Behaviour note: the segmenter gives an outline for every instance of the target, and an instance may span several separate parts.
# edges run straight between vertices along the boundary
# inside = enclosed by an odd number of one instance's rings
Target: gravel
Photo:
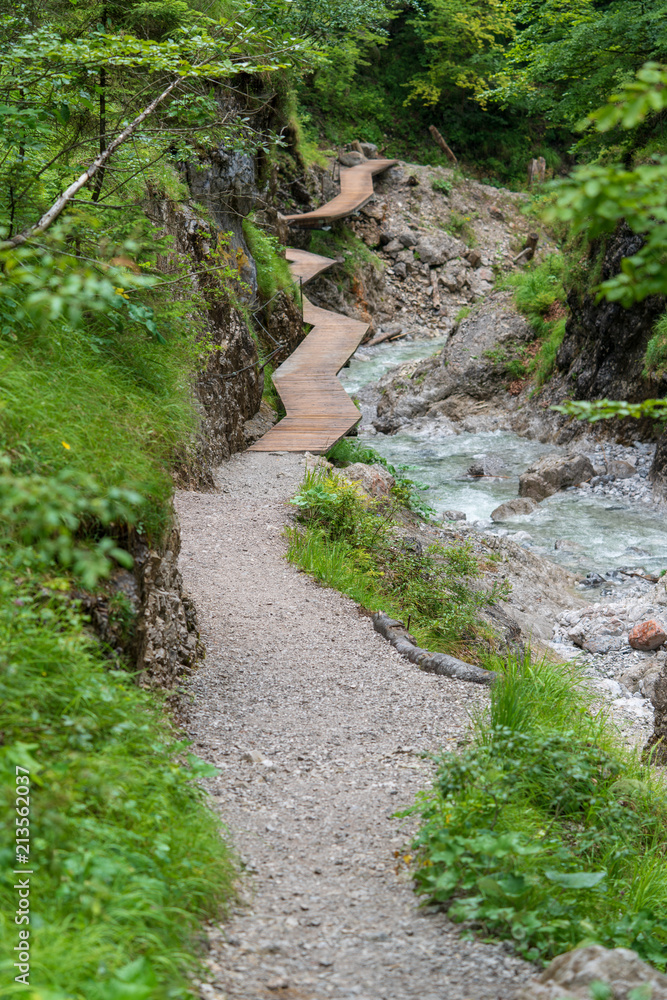
[[[423,754],[465,744],[469,731],[469,711],[483,709],[489,694],[478,686],[421,672],[392,649],[352,601],[315,583],[286,562],[283,528],[290,516],[287,501],[302,477],[304,459],[297,455],[244,452],[219,469],[219,493],[179,493],[176,503],[182,526],[181,569],[199,614],[208,659],[193,679],[190,729],[196,753],[219,766],[222,774],[206,783],[245,867],[240,900],[225,925],[209,927],[209,982],[199,986],[202,998],[256,1000],[266,997],[344,1000],[505,1000],[536,970],[513,955],[507,946],[460,939],[459,930],[440,912],[418,906],[409,875],[409,839],[415,821],[395,818],[429,782],[433,766]]]

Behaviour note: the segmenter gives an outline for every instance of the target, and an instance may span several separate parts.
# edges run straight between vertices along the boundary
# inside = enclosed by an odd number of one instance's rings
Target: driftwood
[[[376,630],[393,645],[396,650],[424,671],[455,678],[468,682],[489,685],[496,681],[496,673],[464,662],[447,654],[431,653],[418,647],[414,639],[408,632],[403,623],[392,619],[381,611],[373,615],[373,623]]]
[[[435,142],[442,150],[451,162],[458,166],[458,161],[455,155],[441,134],[435,126],[430,125],[429,130]]]
[[[350,143],[350,149],[360,153],[361,155],[365,155],[361,147],[359,140],[355,140]]]
[[[546,165],[545,157],[540,157],[531,159],[528,164],[528,185],[532,187],[535,182],[544,183],[545,179]]]
[[[367,342],[364,346],[368,347],[377,345],[387,341],[391,341],[401,339],[407,336],[407,331],[401,331],[397,333],[385,333],[378,336]]]
[[[538,234],[532,233],[526,238],[526,242],[524,248],[518,256],[513,259],[513,264],[526,262],[532,260],[535,254],[539,238]]]

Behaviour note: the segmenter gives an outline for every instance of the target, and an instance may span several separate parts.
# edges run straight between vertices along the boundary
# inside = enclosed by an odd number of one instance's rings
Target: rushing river
[[[419,434],[374,435],[368,442],[393,465],[408,467],[410,478],[429,486],[425,498],[436,511],[455,510],[465,512],[468,522],[478,522],[478,528],[504,534],[522,532],[518,541],[577,572],[603,572],[619,567],[642,567],[651,573],[667,568],[667,532],[663,518],[650,504],[640,499],[634,501],[609,495],[596,495],[580,490],[563,491],[543,501],[532,514],[497,525],[489,519],[491,511],[500,504],[518,496],[518,477],[533,462],[542,456],[560,450],[557,446],[521,437],[509,431],[438,436],[430,430]],[[414,340],[360,349],[339,378],[351,394],[397,365],[429,356],[442,346],[442,340]],[[469,465],[483,455],[492,456],[503,463],[502,477],[472,479],[466,475]]]

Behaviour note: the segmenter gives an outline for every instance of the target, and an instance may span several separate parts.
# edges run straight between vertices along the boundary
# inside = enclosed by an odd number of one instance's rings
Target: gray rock
[[[405,250],[404,246],[398,238],[394,238],[384,246],[384,251],[391,255],[396,255]]]
[[[368,142],[360,142],[360,146],[363,153],[365,157],[369,159],[377,157],[378,152],[378,148],[376,144]]]
[[[342,470],[343,474],[353,482],[357,482],[366,493],[372,497],[379,498],[388,496],[395,483],[394,477],[379,463],[369,465],[362,463],[354,463]]]
[[[637,472],[637,468],[629,462],[621,460],[613,460],[608,463],[606,472],[610,475],[614,475],[617,479],[625,479],[634,476]]]
[[[341,152],[339,155],[339,161],[343,166],[348,167],[356,166],[364,162],[365,158],[363,154],[356,151],[350,151],[348,152]]]
[[[405,230],[398,235],[398,240],[402,243],[404,247],[413,247],[419,242],[419,235],[411,230]]]
[[[561,489],[590,480],[594,474],[593,466],[587,456],[580,454],[566,456],[558,455],[547,456],[528,469],[519,479],[519,496],[526,497],[539,501]]]
[[[554,549],[569,552],[574,552],[581,551],[581,545],[567,538],[556,539],[554,545]]]
[[[415,247],[421,261],[432,266],[440,266],[449,260],[462,255],[465,248],[463,243],[446,233],[438,233],[420,237]]]
[[[596,944],[571,951],[554,959],[541,976],[524,986],[516,995],[516,1000],[591,1000],[591,983],[602,982],[611,988],[610,1000],[628,1000],[630,993],[645,984],[651,988],[646,994],[653,1000],[667,1000],[667,977],[640,959],[635,952],[624,948],[608,949]]]
[[[503,471],[504,467],[503,462],[499,459],[493,456],[486,455],[482,455],[479,459],[470,465],[467,471],[468,475],[476,477],[489,476],[497,476]]]
[[[467,520],[467,516],[464,512],[453,510],[446,510],[441,514],[442,520],[456,521],[460,520],[464,521]]]
[[[402,262],[399,262],[394,265],[394,275],[400,279],[405,279],[407,276],[407,268],[406,264]]]
[[[529,498],[517,498],[500,505],[491,512],[491,519],[494,521],[502,521],[512,517],[530,514],[534,510],[536,505]]]

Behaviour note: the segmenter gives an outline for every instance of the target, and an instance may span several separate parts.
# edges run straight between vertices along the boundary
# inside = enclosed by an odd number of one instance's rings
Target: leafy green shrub
[[[84,587],[93,588],[101,578],[108,576],[115,562],[130,568],[133,559],[110,536],[99,536],[98,527],[107,527],[119,521],[129,525],[135,522],[143,498],[134,492],[114,487],[104,492],[91,476],[69,470],[62,470],[54,476],[16,476],[11,473],[9,457],[0,455],[0,517],[6,530],[0,542],[13,567],[33,571],[47,571],[55,562],[61,570],[71,571]],[[85,528],[93,537],[85,538]]]
[[[329,232],[317,230],[310,233],[309,251],[327,257],[333,258],[342,257],[343,261],[342,265],[344,273],[349,280],[358,280],[358,271],[362,268],[369,265],[378,270],[382,270],[384,266],[380,258],[369,249],[364,242],[348,228],[341,224],[336,224]]]
[[[548,959],[585,941],[632,948],[648,961],[664,968],[667,942],[667,871],[664,864],[664,841],[667,828],[667,796],[663,785],[630,753],[617,746],[603,719],[591,713],[591,698],[574,667],[531,662],[528,657],[495,664],[501,677],[492,689],[490,716],[478,718],[474,743],[463,755],[442,754],[433,791],[423,794],[414,809],[424,821],[416,842],[420,862],[416,874],[418,891],[448,908],[449,916],[493,936],[512,939],[518,951],[531,960]]]
[[[288,529],[288,558],[329,586],[334,587],[373,611],[380,609],[411,622],[411,629],[426,648],[459,653],[466,650],[470,656],[479,657],[493,639],[490,628],[481,617],[481,609],[496,602],[505,592],[503,587],[495,586],[489,591],[476,587],[475,581],[479,574],[476,559],[468,545],[433,545],[424,550],[418,540],[401,537],[396,519],[402,507],[400,500],[376,500],[369,497],[355,484],[327,470],[316,470],[307,474],[302,487],[292,501],[299,511],[297,519],[303,527]]]
[[[451,195],[452,185],[452,181],[441,177],[433,177],[431,180],[431,187],[433,191],[442,193],[446,196]]]
[[[111,670],[68,596],[43,579],[18,585],[13,573],[0,564],[0,729],[4,735],[0,758],[0,799],[2,803],[2,865],[5,875],[0,886],[0,971],[5,983],[14,983],[13,957],[18,933],[13,917],[16,907],[14,842],[15,766],[30,770],[30,867],[34,872],[30,930],[31,986],[36,995],[111,1000],[122,996],[160,1000],[188,995],[187,973],[197,970],[197,941],[201,919],[214,918],[231,892],[233,865],[220,836],[218,818],[207,809],[196,779],[216,772],[188,752],[188,744],[175,738],[156,693],[139,689],[125,671]]]
[[[661,379],[667,370],[667,314],[663,314],[656,323],[653,332],[646,349],[644,361],[643,377],[649,379]]]
[[[403,468],[397,469],[391,464],[378,452],[369,445],[365,445],[352,438],[341,438],[326,455],[327,459],[339,467],[345,467],[348,463],[381,464],[395,478],[395,485],[392,490],[394,497],[414,512],[424,517],[432,516],[435,512],[422,495],[429,487],[408,478]]]

